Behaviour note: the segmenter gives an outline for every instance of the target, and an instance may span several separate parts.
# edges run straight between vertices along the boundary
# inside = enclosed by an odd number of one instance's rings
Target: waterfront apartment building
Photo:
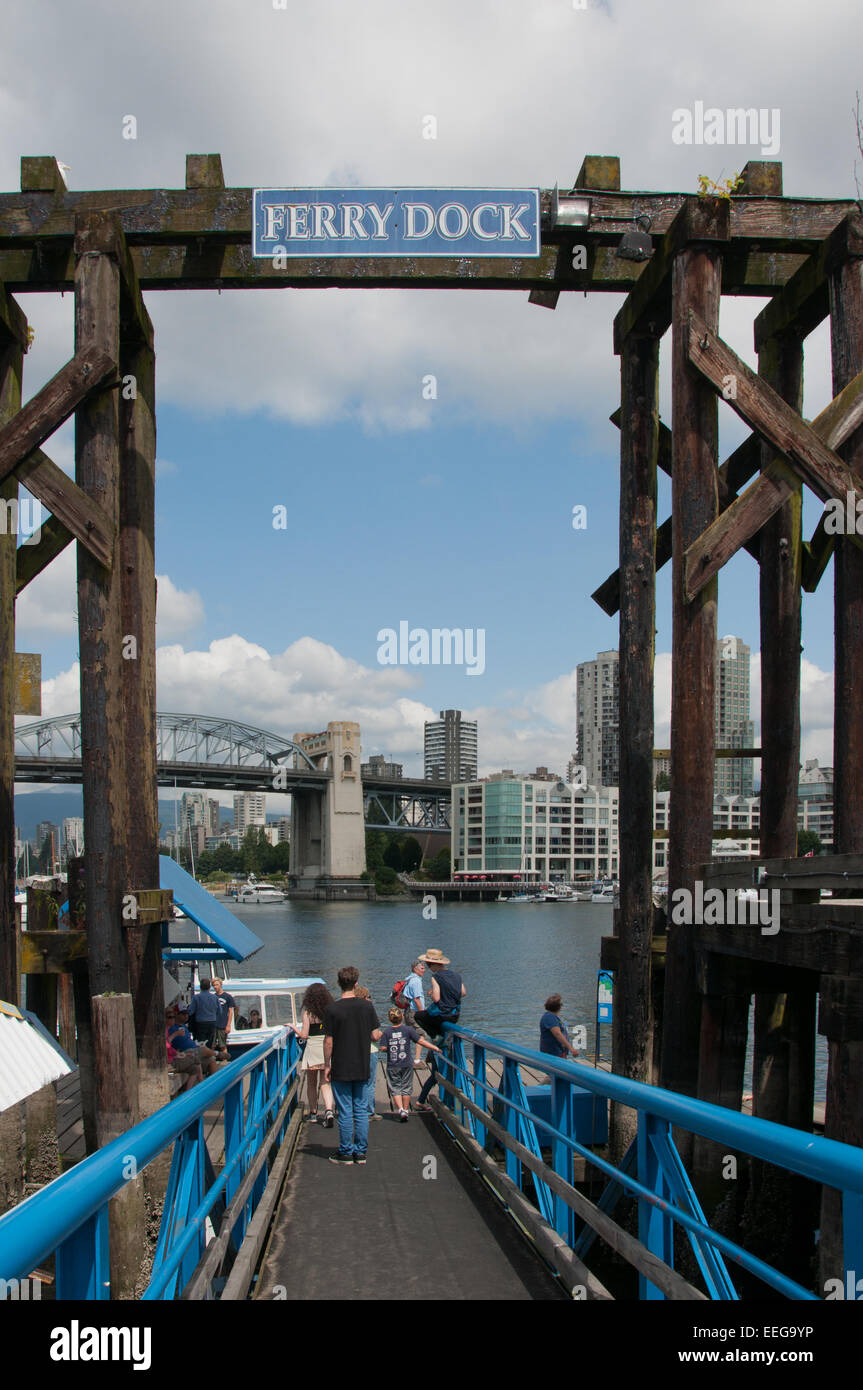
[[[55,849],[57,848],[58,828],[56,824],[46,821],[42,821],[36,826],[35,845],[37,853],[41,852],[44,842],[52,837],[55,837]]]
[[[535,879],[569,881],[578,876],[615,876],[618,871],[618,788],[591,787],[582,792],[560,779],[553,782],[528,778],[464,782],[452,786],[451,854],[453,871],[526,874]]]
[[[715,703],[715,732],[716,746],[722,748],[752,747],[754,740],[754,727],[750,717],[750,647],[738,638],[728,635],[716,642]],[[750,797],[754,788],[752,758],[720,758],[715,761],[714,793],[716,797],[734,795]]]
[[[179,825],[181,829],[198,826],[206,827],[209,821],[209,800],[202,792],[184,792],[181,798],[179,818]]]
[[[266,822],[266,794],[261,792],[243,792],[233,796],[233,824],[234,828],[241,840],[250,826],[264,826]]]
[[[427,780],[436,780],[450,784],[476,781],[478,769],[478,743],[477,722],[464,720],[460,710],[441,710],[439,720],[424,723],[424,775]]]
[[[619,654],[615,649],[598,653],[596,660],[578,663],[576,695],[577,740],[576,763],[586,769],[587,784],[608,787],[618,786],[619,781],[620,750],[619,745]]]

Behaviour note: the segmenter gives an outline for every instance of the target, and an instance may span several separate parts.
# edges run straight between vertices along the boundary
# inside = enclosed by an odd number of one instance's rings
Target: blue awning
[[[170,857],[159,855],[160,887],[173,891],[175,903],[188,915],[215,944],[163,940],[163,957],[172,959],[199,960],[231,959],[235,961],[245,960],[262,948],[263,942]],[[176,931],[176,925],[168,930]]]

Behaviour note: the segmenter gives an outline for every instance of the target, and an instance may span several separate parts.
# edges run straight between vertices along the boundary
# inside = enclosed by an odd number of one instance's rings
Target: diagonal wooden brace
[[[703,347],[704,335],[700,335],[696,351],[710,355],[709,372],[699,362],[695,363],[719,390],[733,376],[736,398],[728,401],[755,430],[786,457],[774,460],[747,492],[733,502],[687,551],[684,567],[684,591],[690,602],[742,545],[752,538],[797,488],[802,477],[823,500],[831,495],[844,499],[848,492],[863,492],[863,482],[834,452],[863,422],[863,374],[858,375],[810,426],[717,338],[718,350]],[[863,548],[863,537],[852,535],[851,539]],[[689,344],[691,361],[693,344],[692,332]]]
[[[54,514],[41,526],[41,538],[37,545],[19,546],[16,551],[16,596],[61,553],[74,538],[71,532]]]
[[[0,483],[4,480],[69,417],[84,399],[116,375],[116,365],[107,354],[99,349],[87,349],[76,354],[0,431]]]
[[[36,449],[15,470],[15,474],[34,496],[39,498],[73,537],[79,540],[104,567],[110,569],[112,564],[112,550],[110,526],[103,510],[40,449]]]

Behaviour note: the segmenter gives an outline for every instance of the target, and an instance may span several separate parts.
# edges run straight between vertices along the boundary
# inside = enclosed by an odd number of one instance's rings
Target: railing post
[[[671,1194],[658,1156],[651,1141],[652,1135],[658,1128],[670,1135],[670,1124],[646,1112],[639,1110],[637,1142],[638,1164],[638,1181],[653,1192],[658,1200],[655,1204],[644,1198],[638,1197],[639,1239],[657,1258],[670,1267],[674,1266],[673,1220],[661,1210],[658,1201],[668,1201]],[[664,1300],[664,1293],[639,1272],[639,1300]]]
[[[573,1152],[560,1136],[573,1138],[573,1090],[572,1083],[553,1076],[551,1088],[551,1119],[556,1132],[552,1140],[552,1163],[555,1173],[569,1183],[573,1183]],[[570,1247],[575,1244],[575,1213],[559,1194],[554,1194],[554,1228]]]
[[[242,1146],[244,1138],[243,1082],[241,1079],[226,1092],[224,1100],[224,1113],[225,1165],[227,1166]],[[242,1162],[231,1174],[227,1181],[225,1194],[226,1206],[229,1206],[242,1180]],[[233,1230],[233,1239],[238,1249],[245,1232],[245,1214],[241,1215]]]
[[[518,1074],[518,1064],[514,1059],[506,1058],[504,1060],[500,1091],[502,1096],[512,1099],[517,1088]],[[521,1191],[522,1175],[522,1163],[508,1147],[505,1154],[506,1174]],[[518,1131],[518,1115],[511,1105],[504,1104],[504,1126],[508,1135],[516,1140]]]
[[[486,1054],[485,1048],[475,1042],[473,1052],[474,1100],[484,1111],[488,1110],[486,1085],[487,1081]],[[487,1140],[487,1129],[480,1120],[476,1119],[475,1124],[475,1136],[478,1144],[484,1148]]]
[[[111,1295],[110,1277],[108,1209],[106,1203],[57,1247],[55,1261],[56,1301],[96,1301],[109,1300]]]

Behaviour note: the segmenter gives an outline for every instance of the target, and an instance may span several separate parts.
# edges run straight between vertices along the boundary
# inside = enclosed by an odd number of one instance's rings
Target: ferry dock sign
[[[536,257],[541,255],[539,189],[427,189],[332,189],[254,189],[253,208],[253,256],[258,257],[377,257]]]

